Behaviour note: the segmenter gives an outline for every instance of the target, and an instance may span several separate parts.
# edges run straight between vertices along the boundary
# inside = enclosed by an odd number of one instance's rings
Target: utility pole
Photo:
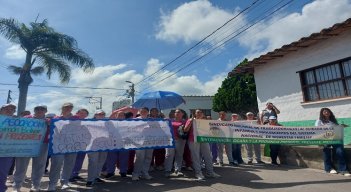
[[[94,104],[99,103],[99,107],[95,107],[98,109],[102,109],[102,97],[84,97],[89,99],[89,103],[92,104]]]
[[[8,92],[7,103],[6,101],[7,104],[11,102],[12,101],[11,94],[12,91],[10,89]]]
[[[132,84],[128,87],[131,89],[127,90],[128,97],[131,97],[132,99],[132,104],[134,104],[135,93],[134,84],[134,83],[130,81],[126,81],[127,83],[131,83]]]

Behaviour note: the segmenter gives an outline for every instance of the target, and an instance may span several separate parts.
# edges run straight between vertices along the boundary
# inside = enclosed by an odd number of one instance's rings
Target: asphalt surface
[[[184,171],[185,177],[178,177],[164,178],[164,171],[154,171],[149,174],[155,178],[148,180],[132,181],[130,175],[126,178],[122,178],[118,175],[101,184],[96,184],[91,188],[85,187],[86,180],[84,180],[73,183],[71,188],[67,190],[60,190],[58,187],[58,191],[85,191],[108,192],[123,191],[152,192],[175,191],[173,192],[188,191],[215,192],[243,192],[268,191],[272,192],[276,191],[299,192],[338,192],[351,192],[351,177],[346,177],[342,175],[334,175],[325,173],[321,170],[310,169],[287,166],[282,165],[278,167],[268,164],[264,165],[242,165],[238,167],[224,166],[223,167],[215,166],[215,172],[221,175],[221,178],[209,178],[202,181],[195,180],[193,171]],[[87,178],[87,164],[85,161],[81,175],[83,178]],[[22,191],[29,191],[30,185],[30,180],[23,185]],[[44,177],[42,183],[42,188],[45,189],[48,185],[48,177]],[[30,167],[27,174],[30,175]],[[6,191],[12,191],[11,187]],[[7,183],[9,187],[12,183]]]

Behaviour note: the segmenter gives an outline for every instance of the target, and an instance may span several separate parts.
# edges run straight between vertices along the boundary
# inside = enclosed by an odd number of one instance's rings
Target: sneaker
[[[32,189],[31,187],[29,191],[32,192],[39,192],[40,191],[40,187],[32,187]]]
[[[247,165],[248,164],[249,165],[253,165],[253,161],[252,160],[248,161]]]
[[[69,189],[71,186],[67,183],[65,184],[63,184],[61,188],[63,190]]]
[[[213,165],[219,165],[219,163],[217,162],[213,162]]]
[[[30,190],[30,192],[39,192],[40,190],[40,188],[38,187],[32,187]]]
[[[21,191],[20,188],[13,188],[12,192],[20,192]]]
[[[105,181],[99,178],[97,178],[93,181],[96,183],[105,183]]]
[[[331,174],[337,174],[337,171],[333,169],[328,172]]]
[[[103,177],[106,179],[110,178],[116,175],[113,173],[108,173]]]
[[[155,168],[155,169],[159,171],[164,171],[164,166],[160,165]]]
[[[221,167],[223,167],[224,163],[222,162],[220,162],[219,165]]]
[[[347,172],[345,172],[341,173],[341,174],[347,177],[350,177],[351,175],[351,174]]]
[[[86,187],[92,187],[93,186],[93,182],[92,181],[88,181],[87,183],[86,181]]]
[[[184,169],[187,171],[193,171],[193,168],[189,166]]]
[[[10,183],[14,183],[14,176],[13,175],[9,175],[7,178],[8,182]]]
[[[177,177],[183,177],[184,175],[181,171],[177,171],[176,174]]]
[[[257,164],[266,164],[266,163],[260,160],[259,161],[258,159]]]
[[[276,162],[272,162],[271,165],[275,166],[279,166],[280,165]]]
[[[196,179],[199,180],[204,180],[205,178],[202,173],[198,173],[200,174],[195,174]]]
[[[149,175],[144,175],[143,174],[142,179],[149,180],[153,179],[153,177]]]
[[[222,177],[218,174],[214,172],[213,172],[209,174],[206,174],[206,177],[213,178],[218,178]]]
[[[127,173],[120,173],[120,176],[123,178],[127,177]]]
[[[132,176],[132,181],[139,181],[140,180],[139,176]]]
[[[230,162],[229,165],[232,166],[238,166],[238,164],[234,162]]]

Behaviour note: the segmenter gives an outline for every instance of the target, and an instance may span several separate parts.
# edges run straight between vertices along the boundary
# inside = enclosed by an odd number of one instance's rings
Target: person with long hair
[[[189,132],[189,138],[188,140],[189,148],[191,152],[191,156],[193,164],[193,167],[195,171],[195,176],[198,180],[202,180],[205,178],[204,177],[201,170],[201,156],[203,157],[205,164],[206,173],[206,177],[215,178],[221,177],[221,176],[214,172],[213,168],[212,157],[210,150],[210,148],[209,143],[200,143],[194,142],[194,134],[193,121],[196,119],[204,119],[204,115],[201,109],[196,109],[195,114],[195,118],[188,119],[188,120],[185,125],[184,132]]]
[[[338,169],[339,173],[345,176],[351,176],[351,175],[347,170],[345,156],[344,148],[343,144],[334,144],[332,145],[325,145],[323,148],[324,168],[327,173],[333,174],[337,174],[338,172],[333,168],[332,155],[332,149],[336,151],[335,152],[338,162]],[[319,116],[319,119],[315,122],[315,126],[321,126],[325,125],[332,126],[339,125],[332,111],[328,108],[321,108]]]

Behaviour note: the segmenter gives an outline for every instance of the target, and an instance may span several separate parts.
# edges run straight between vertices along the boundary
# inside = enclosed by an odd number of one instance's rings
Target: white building
[[[246,64],[238,66],[230,73],[242,73],[249,72],[254,74],[256,83],[258,107],[261,110],[265,108],[265,104],[269,101],[274,103],[281,112],[279,115],[279,121],[287,125],[313,125],[314,121],[319,118],[319,112],[322,107],[327,107],[331,109],[335,115],[342,123],[351,124],[351,18],[344,22],[310,35],[266,54],[262,55]]]

